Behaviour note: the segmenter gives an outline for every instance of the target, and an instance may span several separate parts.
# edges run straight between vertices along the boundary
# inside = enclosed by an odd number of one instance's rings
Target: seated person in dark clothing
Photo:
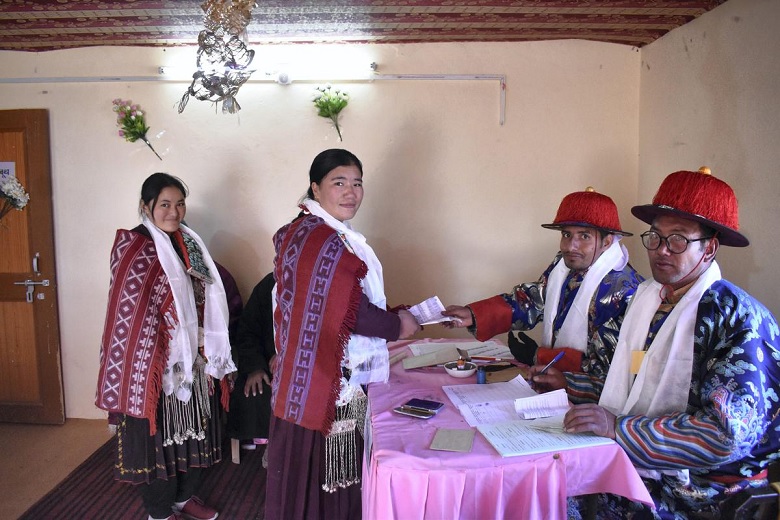
[[[229,271],[222,265],[215,261],[215,264],[224,287],[228,305],[229,318],[228,325],[228,329],[231,345],[235,345],[238,322],[243,309],[243,301],[235,280]]]
[[[238,368],[238,376],[231,396],[228,432],[230,437],[248,441],[252,439],[267,439],[270,414],[272,363],[275,353],[272,310],[272,291],[275,284],[273,273],[268,273],[255,287],[244,308],[239,321],[233,356]]]

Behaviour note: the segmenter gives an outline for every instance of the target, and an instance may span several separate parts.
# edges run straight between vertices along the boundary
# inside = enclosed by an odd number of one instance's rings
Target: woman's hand
[[[421,327],[413,315],[407,310],[398,310],[398,315],[401,321],[400,333],[399,334],[399,339],[405,339],[415,334],[421,330]]]
[[[254,396],[263,393],[263,382],[270,386],[271,382],[267,373],[261,369],[259,369],[249,374],[244,387],[244,393],[246,397],[249,397],[250,393]]]
[[[451,305],[446,307],[446,310],[442,312],[442,316],[452,317],[455,320],[446,322],[442,322],[442,325],[448,328],[461,328],[468,327],[473,325],[472,314],[470,308],[463,306]]]
[[[544,393],[559,389],[566,388],[567,383],[563,373],[553,367],[548,367],[544,374],[540,374],[546,365],[535,365],[530,368],[530,375],[529,380],[533,388],[539,392]]]

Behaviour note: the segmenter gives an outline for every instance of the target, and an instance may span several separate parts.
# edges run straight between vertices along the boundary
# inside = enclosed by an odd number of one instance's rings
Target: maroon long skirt
[[[361,518],[361,484],[356,484],[329,494],[321,488],[325,479],[325,438],[320,432],[307,429],[276,417],[272,415],[269,430],[267,481],[265,520],[356,520]],[[356,432],[356,453],[361,465],[363,456],[363,438]],[[359,468],[358,475],[363,474]]]

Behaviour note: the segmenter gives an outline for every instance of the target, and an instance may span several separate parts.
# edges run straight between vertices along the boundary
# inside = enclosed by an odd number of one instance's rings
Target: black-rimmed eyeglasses
[[[696,242],[713,238],[713,236],[691,239],[679,234],[674,234],[664,237],[654,231],[648,231],[640,235],[645,248],[649,250],[656,250],[661,246],[662,242],[665,243],[667,249],[674,254],[680,254],[686,251],[689,243]]]

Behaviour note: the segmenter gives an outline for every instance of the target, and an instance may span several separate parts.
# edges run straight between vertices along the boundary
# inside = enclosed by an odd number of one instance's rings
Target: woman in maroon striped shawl
[[[180,179],[164,173],[155,173],[143,182],[139,212],[144,223],[131,230],[118,229],[111,256],[111,284],[101,351],[96,404],[109,412],[112,421],[117,427],[117,461],[114,474],[117,480],[138,484],[150,519],[188,518],[213,520],[219,514],[195,497],[200,470],[221,461],[219,386],[223,382],[222,397],[227,398],[226,375],[236,370],[232,360],[228,335],[228,312],[225,291],[216,266],[199,236],[182,223],[186,212],[186,188]]]
[[[413,316],[406,310],[387,312],[381,264],[363,235],[353,229],[349,222],[357,213],[363,198],[363,174],[361,161],[347,150],[331,149],[318,154],[310,169],[310,187],[299,217],[278,231],[274,238],[276,253],[274,274],[276,280],[274,320],[277,354],[272,385],[272,416],[269,431],[266,518],[287,520],[309,518],[349,519],[361,517],[361,497],[360,482],[366,402],[365,385],[371,382],[385,382],[390,374],[386,342],[411,336],[420,328]]]

